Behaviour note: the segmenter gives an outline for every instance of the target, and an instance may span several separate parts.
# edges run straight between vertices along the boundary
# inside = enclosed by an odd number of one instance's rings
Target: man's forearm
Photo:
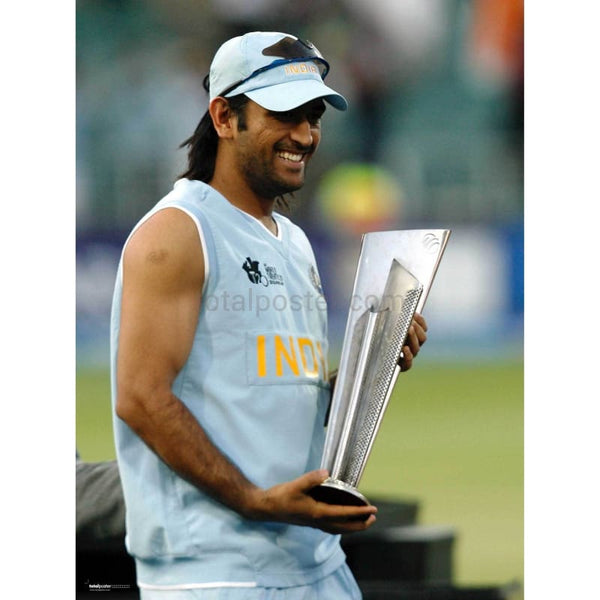
[[[246,517],[252,517],[256,511],[252,501],[259,489],[246,478],[243,474],[214,444],[198,421],[181,400],[171,393],[168,397],[152,402],[137,402],[134,409],[123,411],[119,415],[166,464],[183,478],[224,504]]]

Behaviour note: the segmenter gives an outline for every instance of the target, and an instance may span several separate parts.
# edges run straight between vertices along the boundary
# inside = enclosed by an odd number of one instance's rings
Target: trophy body
[[[398,364],[414,314],[422,310],[450,234],[449,230],[409,230],[370,233],[364,234],[355,280],[336,383],[333,395],[327,432],[321,466],[329,472],[329,478],[310,492],[313,498],[330,504],[367,505],[368,501],[357,489],[360,480],[400,370]]]

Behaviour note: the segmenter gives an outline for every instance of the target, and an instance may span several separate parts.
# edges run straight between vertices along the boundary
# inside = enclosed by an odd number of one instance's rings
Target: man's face
[[[245,123],[246,127],[237,131],[237,163],[240,171],[255,194],[262,198],[270,199],[300,189],[304,183],[307,164],[317,148],[320,141],[321,129],[321,117],[325,109],[324,100],[316,99],[290,111],[284,112],[271,112],[251,101],[246,105]]]

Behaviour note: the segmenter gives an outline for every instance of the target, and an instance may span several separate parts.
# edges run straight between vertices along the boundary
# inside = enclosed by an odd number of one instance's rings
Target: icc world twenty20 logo
[[[259,261],[255,260],[247,256],[245,261],[242,265],[243,270],[245,271],[251,283],[256,284],[261,284],[266,287],[270,285],[282,285],[284,284],[282,275],[279,274],[274,266],[264,265],[265,274],[260,270]]]

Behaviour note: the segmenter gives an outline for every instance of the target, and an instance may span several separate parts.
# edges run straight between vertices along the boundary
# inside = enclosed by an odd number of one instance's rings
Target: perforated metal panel
[[[376,351],[379,355],[370,357],[374,366],[372,377],[367,376],[359,402],[360,408],[353,434],[350,439],[346,462],[339,474],[338,478],[353,486],[357,486],[374,439],[386,407],[386,400],[390,384],[412,321],[413,316],[422,290],[421,286],[408,292],[399,314],[388,311],[379,314],[378,320],[382,321],[380,338],[374,338],[371,348],[371,355]]]

